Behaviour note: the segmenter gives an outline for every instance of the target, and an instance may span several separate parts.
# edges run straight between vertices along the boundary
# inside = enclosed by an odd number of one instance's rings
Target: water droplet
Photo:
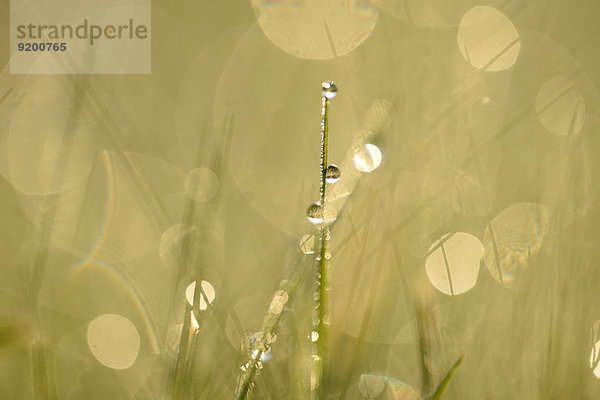
[[[339,168],[335,165],[331,164],[327,166],[326,173],[326,182],[330,184],[334,184],[334,183],[338,182],[341,176],[341,172]]]
[[[277,335],[273,333],[267,333],[267,335],[266,340],[267,344],[271,344],[275,343],[277,339]]]
[[[337,96],[337,87],[332,81],[330,82],[323,82],[322,84],[322,88],[323,94],[327,99],[331,99]]]
[[[330,252],[326,252],[325,255],[325,259],[329,260],[330,258],[331,260],[331,254]]]
[[[314,331],[312,332],[311,333],[311,340],[312,342],[316,342],[318,340],[319,336],[318,332]]]
[[[288,300],[288,293],[282,290],[278,290],[274,295],[274,296],[269,307],[269,312],[273,314],[279,314],[283,311],[284,307]]]
[[[316,203],[312,203],[308,208],[306,214],[309,221],[310,222],[314,224],[322,224],[324,220],[324,212],[323,208],[320,204]]]
[[[367,144],[361,148],[354,154],[353,159],[356,169],[362,172],[370,172],[377,168],[380,164],[382,160],[382,154],[378,147],[372,144]]]

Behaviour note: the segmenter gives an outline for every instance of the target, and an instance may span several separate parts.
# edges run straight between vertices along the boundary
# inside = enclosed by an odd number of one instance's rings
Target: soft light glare
[[[597,341],[592,349],[590,356],[590,368],[592,368],[595,376],[600,379],[600,341]]]
[[[89,348],[96,359],[102,364],[110,368],[117,369],[127,369],[133,365],[138,355],[140,346],[140,338],[137,330],[130,320],[120,315],[114,314],[105,314],[96,318],[89,323],[87,331],[87,340]]]
[[[378,147],[372,144],[367,144],[360,149],[354,154],[353,159],[356,169],[362,172],[371,172],[377,168],[381,164],[382,158],[382,154]]]
[[[378,9],[374,4],[367,2],[356,5],[351,2],[341,2],[335,0],[282,1],[252,0],[259,24],[265,35],[275,45],[288,53],[300,58],[315,59],[328,59],[347,54],[369,37],[377,21]]]
[[[520,41],[518,32],[509,19],[502,13],[493,7],[483,6],[476,6],[466,13],[460,22],[457,38],[459,49],[465,59],[476,68],[485,71],[500,71],[509,68],[515,64],[520,50]]]
[[[209,282],[205,281],[201,281],[201,286],[208,301],[208,304],[207,303],[201,292],[200,295],[200,302],[199,306],[200,310],[205,310],[208,306],[208,305],[212,303],[215,297],[215,291],[213,287]],[[196,282],[193,282],[187,287],[186,292],[186,297],[189,304],[193,306],[194,294],[196,286]]]
[[[441,292],[450,295],[455,295],[463,293],[475,286],[479,270],[480,260],[483,254],[483,245],[479,239],[469,234],[461,232],[453,234],[448,234],[435,242],[430,249],[430,254],[427,258],[426,263],[426,272],[432,284]]]

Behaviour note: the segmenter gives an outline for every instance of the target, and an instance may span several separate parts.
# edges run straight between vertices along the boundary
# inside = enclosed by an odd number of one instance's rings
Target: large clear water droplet
[[[334,184],[334,183],[338,182],[341,176],[341,172],[339,168],[335,165],[331,164],[327,166],[326,173],[326,182],[330,184]]]
[[[327,99],[331,99],[337,96],[337,87],[332,81],[330,82],[323,82],[322,84],[322,88],[323,94]]]
[[[322,224],[324,220],[324,213],[323,206],[318,203],[313,203],[308,207],[307,212],[306,214],[309,221],[310,222],[314,224]]]

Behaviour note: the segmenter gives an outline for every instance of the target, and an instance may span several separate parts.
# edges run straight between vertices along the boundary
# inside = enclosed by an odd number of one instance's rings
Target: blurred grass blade
[[[463,361],[464,355],[461,355],[444,378],[435,391],[425,398],[428,400],[439,400],[450,381],[461,363]]]

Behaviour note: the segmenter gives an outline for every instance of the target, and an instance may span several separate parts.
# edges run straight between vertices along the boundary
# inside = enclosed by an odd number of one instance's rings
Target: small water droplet
[[[332,81],[330,82],[323,82],[322,84],[322,88],[323,94],[327,99],[331,99],[337,96],[337,87]]]
[[[324,212],[323,208],[320,204],[316,203],[312,203],[308,208],[306,214],[309,221],[310,222],[314,224],[322,224],[324,220]]]
[[[339,168],[335,165],[331,164],[327,166],[326,173],[326,182],[330,184],[333,184],[339,181],[341,177],[341,172]]]
[[[330,258],[331,260],[331,254],[330,252],[326,252],[325,255],[325,259],[329,260]]]
[[[276,342],[277,338],[277,335],[273,333],[269,333],[267,334],[267,338],[266,340],[268,344],[272,344]]]
[[[312,342],[316,342],[319,338],[319,336],[318,332],[314,331],[312,332],[311,333],[311,340]]]

